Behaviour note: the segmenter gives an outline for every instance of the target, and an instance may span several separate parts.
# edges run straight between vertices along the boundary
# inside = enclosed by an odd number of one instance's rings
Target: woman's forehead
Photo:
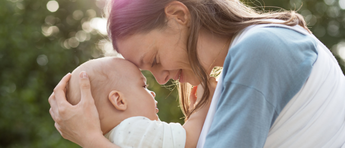
[[[148,56],[154,48],[156,42],[154,40],[150,39],[140,38],[136,38],[140,35],[133,35],[133,37],[129,37],[121,39],[119,39],[117,43],[118,49],[117,49],[120,54],[127,60],[131,62],[140,68],[143,66],[144,62],[144,58]]]

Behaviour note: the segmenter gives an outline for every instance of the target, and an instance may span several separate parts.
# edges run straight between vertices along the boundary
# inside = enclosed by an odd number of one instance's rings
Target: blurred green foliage
[[[101,0],[59,0],[54,2],[46,0],[0,0],[0,7],[0,101],[0,148],[31,148],[64,147],[73,148],[78,146],[62,138],[55,128],[48,111],[50,107],[47,100],[55,86],[66,72],[70,72],[80,64],[90,59],[104,56],[107,37],[92,27],[94,17],[101,18],[105,2]],[[277,6],[281,8],[298,10],[306,19],[310,28],[314,33],[337,57],[344,71],[344,62],[339,56],[344,50],[345,42],[344,38],[345,18],[344,10],[339,7],[345,5],[345,0],[267,0],[263,1],[246,1],[247,4],[254,6],[263,6],[270,10],[277,10],[276,7],[265,7],[268,6]],[[157,84],[150,72],[142,71],[148,80],[150,90],[156,91],[160,117],[162,121],[183,123],[182,114],[178,107],[177,92],[173,81],[163,86]]]

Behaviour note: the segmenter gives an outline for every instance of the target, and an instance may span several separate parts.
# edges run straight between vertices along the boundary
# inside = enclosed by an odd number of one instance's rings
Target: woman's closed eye
[[[152,67],[157,64],[156,58],[156,56],[153,60],[151,67]]]

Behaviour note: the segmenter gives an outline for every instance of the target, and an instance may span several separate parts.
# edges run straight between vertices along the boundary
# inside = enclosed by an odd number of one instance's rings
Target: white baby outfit
[[[105,135],[105,137],[118,146],[122,148],[184,148],[186,140],[186,133],[183,127],[178,123],[168,123],[160,121],[154,121],[142,116],[133,117],[127,118]]]

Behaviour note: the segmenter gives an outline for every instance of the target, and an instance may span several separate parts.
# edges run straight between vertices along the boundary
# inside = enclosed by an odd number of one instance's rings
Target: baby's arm
[[[207,103],[193,113],[188,119],[183,126],[186,131],[186,142],[185,147],[188,148],[195,148],[197,145],[198,140],[207,114],[210,106],[211,101],[210,99]],[[216,80],[214,78],[210,78],[210,98],[212,98],[213,94],[214,91],[217,84]],[[199,88],[201,87],[199,84],[198,92],[196,93],[201,94],[199,93],[203,94],[199,91],[202,90],[202,91],[204,90]],[[198,97],[199,100],[199,95],[197,95]]]

